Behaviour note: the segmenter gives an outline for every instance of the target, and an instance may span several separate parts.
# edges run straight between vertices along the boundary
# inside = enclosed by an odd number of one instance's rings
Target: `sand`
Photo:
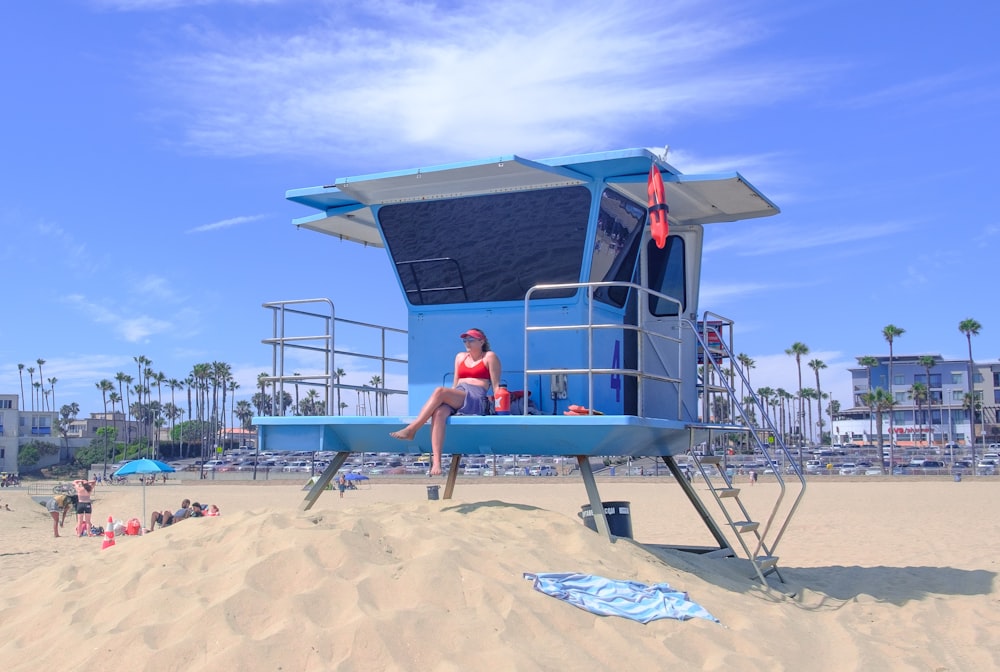
[[[222,517],[192,520],[139,537],[118,538],[114,547],[101,551],[101,539],[53,538],[50,516],[25,490],[0,490],[0,665],[7,671],[48,669],[271,670],[983,670],[1000,668],[996,638],[1000,625],[996,571],[1000,548],[995,501],[999,485],[991,479],[941,480],[820,481],[813,483],[779,550],[782,582],[762,587],[743,560],[705,558],[675,551],[650,552],[641,544],[708,544],[711,538],[669,479],[599,482],[603,500],[630,500],[635,540],[609,542],[584,527],[575,515],[587,498],[577,478],[461,480],[453,500],[427,500],[427,479],[416,478],[323,495],[311,511],[301,512],[301,485],[180,482],[148,488],[147,509],[174,509],[183,497],[220,505]],[[535,591],[522,573],[567,571],[669,585],[686,592],[722,622],[658,620],[646,625],[619,618],[597,616]],[[142,505],[140,487],[98,488],[94,519],[139,517]],[[764,480],[743,492],[751,508],[774,497],[776,484]]]

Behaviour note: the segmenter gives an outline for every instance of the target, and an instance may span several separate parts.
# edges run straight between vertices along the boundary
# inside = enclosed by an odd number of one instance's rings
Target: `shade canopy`
[[[158,460],[144,459],[130,461],[114,472],[113,476],[124,476],[134,474],[151,474],[175,472],[175,469],[170,465]]]

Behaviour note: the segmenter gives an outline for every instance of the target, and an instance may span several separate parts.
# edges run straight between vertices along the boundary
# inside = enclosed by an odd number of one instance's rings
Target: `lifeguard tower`
[[[749,384],[732,353],[733,321],[698,308],[704,225],[774,215],[779,209],[739,174],[685,176],[649,150],[633,149],[533,161],[512,155],[473,162],[337,179],[332,185],[288,191],[287,198],[320,211],[294,221],[299,227],[387,250],[407,306],[407,383],[409,413],[414,416],[435,386],[450,385],[458,334],[473,327],[482,329],[501,358],[507,387],[534,403],[509,416],[452,416],[443,453],[452,455],[443,498],[452,497],[462,454],[568,456],[576,460],[599,531],[611,538],[590,458],[656,457],[670,470],[719,544],[706,552],[734,554],[739,548],[761,578],[777,569],[775,550],[804,492],[805,480],[762,405],[752,393],[741,402],[733,388]],[[256,416],[259,449],[336,450],[336,456],[304,498],[309,509],[352,452],[430,453],[429,428],[422,429],[412,441],[395,441],[388,433],[408,423],[404,417],[338,415],[328,407],[326,416]],[[327,370],[307,381],[324,386],[331,402],[338,387],[335,332],[339,319],[326,299],[265,303],[274,315],[273,374],[264,381],[278,393],[301,379],[284,371],[287,349],[307,346],[325,353]],[[720,438],[739,433],[772,469],[781,486],[774,507],[756,519],[746,510],[726,471]],[[647,221],[647,189],[651,166],[661,174],[669,212],[669,232],[662,246],[652,239]],[[320,318],[324,325],[319,335],[288,335],[285,322],[291,314]],[[692,456],[709,494],[692,485],[678,465],[677,456]],[[790,474],[798,492],[786,500],[786,476]],[[584,415],[564,415],[571,404],[588,408]],[[375,358],[396,362],[383,351]]]

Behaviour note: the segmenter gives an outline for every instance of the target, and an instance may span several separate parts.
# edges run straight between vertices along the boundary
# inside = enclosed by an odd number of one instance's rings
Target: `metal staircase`
[[[779,578],[777,548],[804,494],[806,482],[801,470],[773,424],[764,405],[754,392],[732,349],[732,321],[707,313],[696,329],[703,359],[700,396],[703,418],[714,418],[713,413],[721,408],[731,408],[732,414],[723,413],[725,421],[737,417],[742,424],[702,422],[692,426],[693,430],[708,430],[709,438],[705,445],[706,452],[715,445],[714,436],[738,433],[745,436],[771,470],[779,486],[779,491],[772,507],[762,521],[751,515],[740,496],[741,489],[733,485],[733,471],[727,468],[724,448],[721,454],[694,455],[698,469],[731,534],[719,540],[721,546],[735,550],[733,541],[751,563],[762,584],[768,575],[774,573]],[[689,498],[698,499],[695,507],[711,516],[700,502],[701,497],[694,488],[680,480]],[[730,382],[738,377],[747,391],[742,402]],[[790,485],[798,485],[798,491],[790,501],[785,501]],[[788,483],[783,468],[787,464],[793,483]],[[724,399],[726,406],[721,406],[718,399]]]

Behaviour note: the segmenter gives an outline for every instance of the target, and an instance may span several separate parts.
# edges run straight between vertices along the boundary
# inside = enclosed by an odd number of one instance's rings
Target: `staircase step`
[[[717,490],[719,498],[732,498],[737,497],[740,491],[740,488],[721,488]]]
[[[762,571],[773,568],[777,564],[778,560],[778,556],[758,556],[754,559],[758,566]]]
[[[759,528],[759,522],[755,521],[736,521],[732,524],[739,534],[755,531]]]

